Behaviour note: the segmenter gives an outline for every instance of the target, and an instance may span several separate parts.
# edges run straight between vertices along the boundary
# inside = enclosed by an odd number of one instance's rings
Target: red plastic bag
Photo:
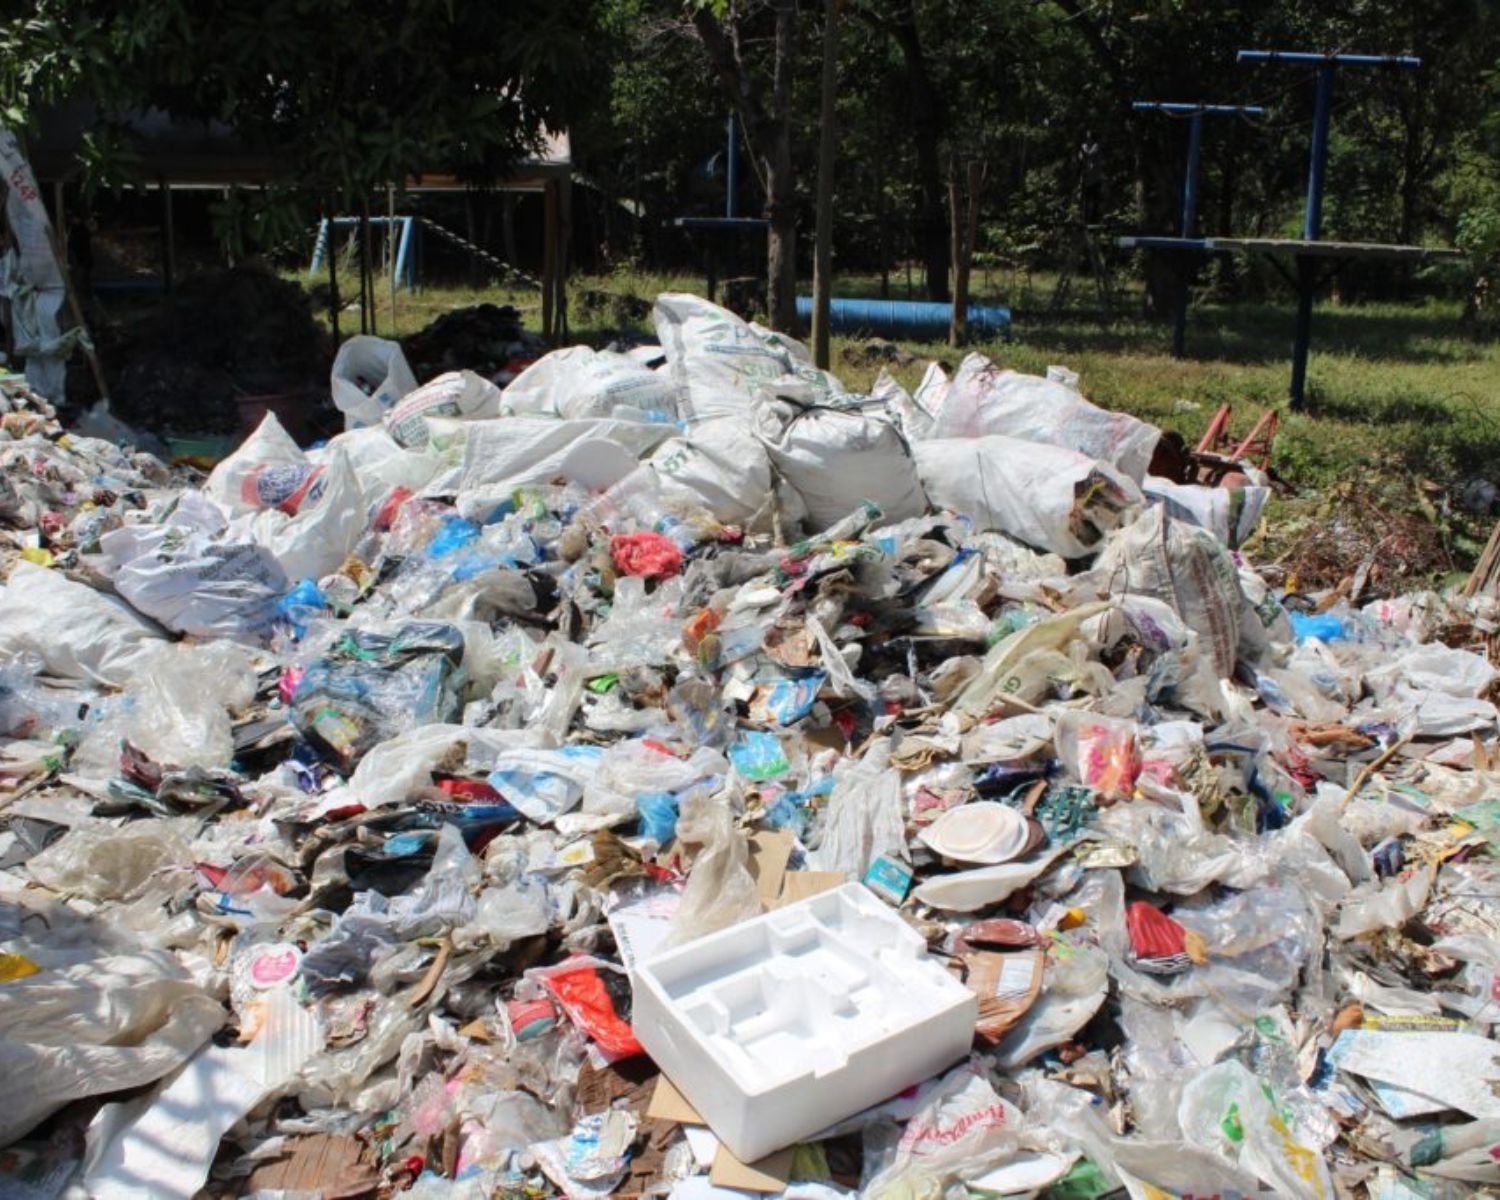
[[[626,575],[658,579],[674,576],[680,572],[683,562],[682,552],[672,540],[656,532],[615,535],[610,540],[610,553],[617,568]]]
[[[582,966],[572,971],[551,971],[541,976],[541,983],[573,1023],[596,1043],[610,1061],[617,1061],[645,1053],[631,1029],[616,1013],[613,1002],[596,969],[591,966]]]

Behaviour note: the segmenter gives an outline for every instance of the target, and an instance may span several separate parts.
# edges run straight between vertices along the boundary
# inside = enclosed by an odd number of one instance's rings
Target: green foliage
[[[264,229],[282,227],[287,204],[300,203],[304,219],[318,202],[351,207],[385,184],[422,172],[453,172],[476,183],[491,180],[539,145],[544,126],[562,129],[599,80],[593,4],[525,0],[191,0],[37,0],[26,15],[0,21],[0,102],[10,121],[23,125],[45,106],[68,97],[87,98],[97,109],[100,125],[84,159],[91,183],[117,183],[130,172],[124,119],[152,106],[183,117],[223,122],[250,145],[275,153],[293,187],[282,186],[242,197],[239,205]]]
[[[1133,98],[1258,102],[1270,110],[1264,121],[1216,120],[1205,125],[1198,219],[1204,232],[1264,235],[1300,233],[1313,93],[1311,68],[1236,65],[1236,50],[1251,46],[1414,53],[1425,59],[1421,71],[1350,70],[1337,77],[1324,236],[1450,245],[1462,226],[1466,244],[1482,238],[1485,201],[1456,202],[1449,182],[1466,154],[1494,165],[1500,145],[1500,106],[1492,77],[1500,63],[1500,16],[1476,0],[1349,0],[1337,5],[1308,5],[1286,0],[1032,0],[845,0],[839,68],[836,265],[844,270],[901,262],[918,255],[918,138],[899,26],[908,12],[942,111],[941,154],[984,164],[981,257],[1055,265],[1063,253],[1065,224],[1081,217],[1079,147],[1089,133],[1100,147],[1102,219],[1110,232],[1168,232],[1178,223],[1186,123],[1129,111]],[[604,0],[611,75],[607,109],[591,115],[578,145],[591,173],[611,194],[644,203],[649,243],[670,217],[720,210],[722,180],[705,178],[700,167],[722,148],[724,101],[687,26],[686,14],[707,0]],[[794,117],[801,223],[809,225],[816,141],[819,5],[803,5]],[[1346,271],[1339,284],[1346,294],[1381,295],[1413,284],[1439,291],[1453,284],[1451,275],[1380,267]],[[768,37],[766,0],[714,0],[715,13],[736,17],[751,61]],[[1250,295],[1271,297],[1283,286],[1271,273],[1227,262],[1214,265],[1213,277]]]

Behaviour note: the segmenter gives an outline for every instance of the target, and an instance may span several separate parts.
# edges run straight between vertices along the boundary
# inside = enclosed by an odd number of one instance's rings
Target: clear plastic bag
[[[1106,801],[1125,799],[1133,792],[1136,778],[1141,769],[1141,757],[1136,746],[1136,724],[1077,710],[1068,710],[1058,717],[1055,740],[1058,756],[1073,778],[1093,789]]]
[[[24,653],[0,667],[0,735],[19,738],[44,737],[82,726],[80,696],[73,697],[41,687],[36,678],[44,672],[45,664],[37,655]]]
[[[811,858],[815,870],[840,872],[853,879],[862,880],[874,861],[885,855],[905,862],[908,858],[902,800],[900,772],[887,766],[889,743],[883,740],[861,760],[844,760],[835,770],[833,791],[823,818],[817,847]]]
[[[1227,1162],[1250,1173],[1281,1194],[1301,1200],[1331,1200],[1336,1193],[1320,1152],[1298,1140],[1277,1103],[1273,1092],[1237,1061],[1227,1060],[1205,1070],[1186,1084],[1178,1117],[1188,1142],[1217,1154]]]
[[[665,945],[678,945],[760,914],[761,906],[754,879],[749,872],[748,840],[736,827],[727,794],[721,793],[695,793],[683,801],[676,831],[679,843],[696,848],[696,855]]]
[[[176,767],[228,768],[234,753],[231,714],[246,709],[255,697],[256,677],[245,651],[230,642],[216,642],[203,645],[176,645],[161,649],[142,673],[133,692],[134,703],[126,731],[129,740],[160,765]]]

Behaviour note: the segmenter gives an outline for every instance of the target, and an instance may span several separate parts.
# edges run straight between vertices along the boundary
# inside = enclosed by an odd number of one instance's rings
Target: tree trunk
[[[1157,135],[1142,137],[1136,156],[1136,196],[1142,215],[1142,228],[1153,234],[1176,234],[1180,220],[1180,183],[1175,174],[1175,161]],[[1175,268],[1167,255],[1149,253],[1144,256],[1145,303],[1148,314],[1164,318],[1175,311],[1180,286]]]
[[[948,299],[949,250],[944,207],[944,190],[940,150],[946,124],[941,100],[933,86],[921,45],[914,0],[903,0],[890,29],[902,53],[907,77],[909,108],[916,164],[918,198],[917,225],[918,245],[924,266],[926,292],[929,300],[940,301]]]
[[[506,262],[513,266],[518,266],[515,213],[516,209],[516,194],[507,190],[501,196],[502,240],[502,248]]]
[[[768,269],[768,318],[771,328],[789,334],[797,332],[795,305],[796,267],[796,226],[795,187],[791,151],[791,116],[792,84],[795,62],[796,0],[776,0],[776,13],[771,114],[768,135],[767,169]]]
[[[741,59],[738,38],[731,39],[707,5],[693,7],[689,16],[723,91],[740,115],[749,151],[766,190],[766,218],[768,222],[768,321],[773,328],[788,333],[795,331],[796,235],[795,181],[792,169],[790,128],[792,81],[795,54],[796,0],[776,0],[772,101],[768,112],[756,79]]]
[[[330,320],[334,341],[336,346],[341,342],[340,321],[340,308],[337,269],[338,247],[336,237],[337,230],[334,219],[337,209],[329,206],[325,211],[327,235],[326,242],[329,271],[330,299]]]
[[[825,371],[830,366],[830,332],[831,266],[834,176],[837,145],[836,114],[838,33],[838,0],[825,0],[823,33],[819,156],[817,181],[812,330],[814,364]]]
[[[977,235],[978,199],[982,174],[979,162],[970,162],[967,167],[967,207],[961,206],[958,169],[955,163],[950,173],[949,186],[949,208],[952,233],[953,297],[950,324],[949,345],[956,348],[967,342],[967,312],[969,301],[972,258]]]

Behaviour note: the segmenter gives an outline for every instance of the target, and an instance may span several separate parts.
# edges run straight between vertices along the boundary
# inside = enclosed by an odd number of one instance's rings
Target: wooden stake
[[[1395,755],[1411,741],[1411,735],[1406,735],[1396,741],[1374,760],[1365,766],[1356,778],[1341,802],[1340,807],[1341,813],[1377,772],[1383,768]]]

